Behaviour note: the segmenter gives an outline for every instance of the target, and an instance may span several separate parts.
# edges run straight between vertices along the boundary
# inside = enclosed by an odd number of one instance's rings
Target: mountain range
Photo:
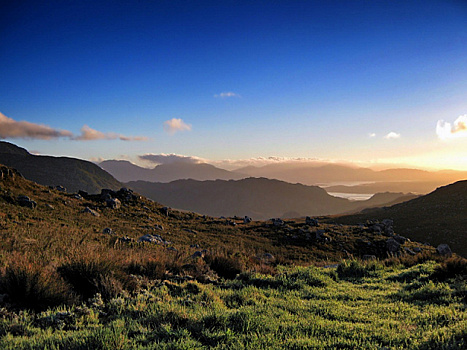
[[[100,192],[102,188],[117,189],[123,185],[111,175],[95,164],[88,161],[66,157],[39,156],[31,154],[26,150],[8,142],[0,141],[0,164],[2,164],[16,169],[26,178],[42,185],[51,186],[63,186],[70,192],[75,192],[82,190],[91,193],[95,193]]]
[[[326,215],[343,213],[360,210],[366,208],[412,199],[414,195],[405,195],[401,193],[386,193],[376,195],[366,201],[352,201],[342,198],[333,197],[320,187],[286,183],[282,181],[263,178],[248,178],[239,180],[219,180],[211,181],[179,180],[168,183],[155,183],[142,181],[128,182],[126,186],[147,197],[175,208],[192,211],[212,216],[249,216],[256,220],[264,220],[275,217],[289,218],[293,217]]]
[[[222,179],[220,180],[240,179],[246,177],[242,174],[222,169],[206,163],[194,163],[176,162],[158,165],[151,169],[140,167],[128,161],[122,160],[107,160],[99,163],[99,166],[111,174],[117,179],[122,182],[138,181],[138,180],[154,182],[169,182],[181,179],[210,180]]]

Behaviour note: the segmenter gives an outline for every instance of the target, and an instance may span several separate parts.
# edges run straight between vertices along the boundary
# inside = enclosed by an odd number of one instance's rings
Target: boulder
[[[109,198],[111,199],[107,199],[106,202],[107,207],[111,208],[112,209],[119,209],[121,206],[121,201],[117,198]]]
[[[156,244],[160,244],[167,245],[172,243],[168,241],[166,241],[159,235],[155,235],[147,234],[138,238],[137,242],[147,242]]]
[[[386,247],[388,252],[393,253],[394,253],[398,252],[400,248],[400,244],[394,239],[393,238],[389,238],[386,242]]]
[[[312,217],[307,216],[306,219],[305,224],[311,226],[315,227],[319,226],[318,220],[316,219],[310,218]]]
[[[252,219],[250,217],[246,216],[245,216],[243,220],[244,224],[246,224],[251,223]]]
[[[408,240],[407,238],[399,235],[397,235],[393,237],[398,243],[402,245],[406,243]]]
[[[98,212],[88,207],[86,207],[83,212],[86,213],[88,213],[94,216],[98,217],[101,215]]]
[[[436,248],[436,252],[440,255],[447,256],[451,256],[452,254],[452,252],[448,244],[441,244]]]
[[[32,200],[28,197],[23,195],[21,195],[17,197],[18,204],[23,207],[27,207],[32,209],[36,208],[37,204],[36,202]]]
[[[102,233],[105,234],[114,234],[113,230],[110,228],[107,227],[103,229]]]

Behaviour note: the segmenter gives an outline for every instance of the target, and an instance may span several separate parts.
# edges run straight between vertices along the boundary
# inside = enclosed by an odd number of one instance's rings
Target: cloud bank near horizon
[[[214,97],[216,98],[220,98],[225,99],[223,98],[238,97],[242,97],[238,94],[233,92],[222,92],[219,94],[215,94]]]
[[[140,136],[134,137],[130,137],[114,133],[106,133],[93,129],[86,125],[81,128],[81,134],[76,136],[71,131],[58,129],[53,128],[45,125],[33,123],[25,121],[17,121],[4,115],[0,111],[0,138],[5,139],[33,139],[48,140],[62,138],[66,138],[72,140],[82,141],[99,140],[113,140],[118,139],[124,141],[145,141],[149,138]]]
[[[155,164],[172,164],[176,163],[193,164],[205,163],[206,161],[201,158],[193,156],[187,156],[175,154],[165,154],[147,154],[138,156],[139,159],[145,161]]]
[[[452,124],[443,120],[438,120],[436,128],[436,133],[438,137],[442,140],[444,140],[463,137],[467,137],[467,114],[459,116]]]

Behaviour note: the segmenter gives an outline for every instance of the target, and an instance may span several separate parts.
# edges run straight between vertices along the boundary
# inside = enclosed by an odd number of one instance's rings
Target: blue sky
[[[354,161],[358,164],[404,164],[422,167],[467,169],[467,79],[467,3],[461,0],[373,1],[142,1],[5,1],[0,6],[0,122],[0,138],[42,154],[63,155],[89,159],[126,158],[136,162],[141,154],[180,154],[218,162],[270,157],[289,158],[313,158],[336,161]]]

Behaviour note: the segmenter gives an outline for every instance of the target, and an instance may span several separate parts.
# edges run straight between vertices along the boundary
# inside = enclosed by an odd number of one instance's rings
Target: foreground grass
[[[338,269],[312,267],[279,268],[279,273],[274,276],[252,273],[242,273],[233,280],[214,284],[201,284],[195,281],[175,282],[159,281],[133,295],[123,294],[104,303],[99,295],[78,306],[60,307],[36,314],[24,312],[14,313],[5,310],[0,328],[0,348],[7,349],[268,349],[467,349],[467,318],[466,303],[467,289],[464,280],[459,276],[441,281],[434,280],[439,264],[431,261],[407,268],[402,266],[385,267],[378,263],[363,264],[358,262],[345,263]],[[367,270],[366,277],[355,277],[355,270]]]

